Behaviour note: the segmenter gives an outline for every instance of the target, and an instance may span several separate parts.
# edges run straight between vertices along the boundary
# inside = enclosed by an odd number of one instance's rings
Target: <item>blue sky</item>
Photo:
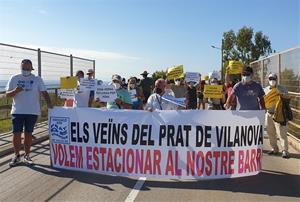
[[[0,0],[0,42],[19,45],[38,46],[44,49],[76,54],[78,56],[89,57],[96,60],[97,77],[106,80],[114,73],[118,73],[123,76],[138,75],[144,70],[153,71],[167,68],[176,64],[183,64],[186,71],[195,71],[205,74],[220,67],[220,51],[209,46],[214,45],[219,47],[223,32],[232,29],[236,31],[244,25],[253,27],[255,31],[261,31],[269,37],[272,43],[272,48],[278,51],[284,50],[300,44],[299,21],[299,0],[197,0],[87,0],[83,1],[49,0]]]

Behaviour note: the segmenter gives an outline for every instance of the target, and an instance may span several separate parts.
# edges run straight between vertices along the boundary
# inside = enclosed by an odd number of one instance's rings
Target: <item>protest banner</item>
[[[81,91],[86,91],[95,90],[97,82],[97,80],[93,79],[81,79],[80,81],[80,85],[79,87]]]
[[[101,174],[110,174],[120,176],[139,176],[173,179],[204,179],[231,178],[255,175],[261,171],[262,167],[264,123],[264,111],[243,111],[175,110],[157,111],[150,113],[146,111],[132,110],[111,110],[91,108],[68,108],[56,107],[49,110],[49,125],[51,160],[53,167],[71,170],[90,172]]]
[[[63,89],[73,89],[77,88],[77,77],[75,76],[69,76],[65,77],[60,77],[60,88]]]
[[[280,95],[278,90],[276,89],[278,88],[274,88],[270,90],[265,97],[265,105],[267,109],[271,108],[276,106],[276,105],[279,100]]]
[[[58,92],[58,96],[62,99],[74,99],[75,97],[75,93],[74,89],[59,89]]]
[[[195,72],[186,72],[185,75],[185,81],[188,82],[194,82],[198,83],[201,77],[201,75],[199,73]]]
[[[221,85],[204,85],[204,98],[222,98],[223,94],[222,96],[223,86]]]
[[[96,88],[95,94],[95,98],[99,98],[101,100],[99,101],[106,102],[112,102],[117,98],[117,94],[114,86],[112,85],[106,85],[102,84],[104,85],[97,85]]]
[[[217,71],[212,71],[214,72],[210,72],[208,76],[209,76],[209,79],[213,79],[216,78],[217,80],[221,80],[221,72]]]
[[[239,61],[230,60],[229,63],[229,64],[226,69],[226,73],[229,74],[241,74],[243,69],[243,63]]]
[[[167,79],[170,80],[174,80],[176,78],[184,78],[184,74],[183,65],[179,65],[179,66],[172,67],[168,69],[167,74]]]

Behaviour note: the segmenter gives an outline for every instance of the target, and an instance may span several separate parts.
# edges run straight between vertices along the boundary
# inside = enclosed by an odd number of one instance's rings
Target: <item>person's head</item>
[[[21,71],[23,76],[29,76],[31,75],[31,71],[34,70],[32,66],[32,64],[31,60],[27,59],[23,59],[25,60],[22,60],[21,65]]]
[[[116,89],[120,89],[121,88],[122,80],[121,76],[116,74],[112,76],[112,83]]]
[[[176,78],[175,77],[174,82],[176,86],[180,86],[182,83],[182,79],[180,78]]]
[[[141,74],[143,78],[146,78],[147,77],[149,73],[146,71],[145,71]]]
[[[137,81],[136,77],[130,77],[128,80],[128,89],[135,89],[137,85]]]
[[[218,81],[217,78],[213,78],[213,80],[212,78],[210,84],[213,85],[218,85]]]
[[[92,79],[94,76],[94,70],[92,69],[88,69],[87,74],[89,79]]]
[[[81,78],[84,78],[84,72],[82,70],[78,70],[76,73],[76,77],[78,78],[79,81]]]
[[[275,87],[277,84],[277,75],[275,73],[271,73],[271,75],[270,73],[268,77],[269,83],[269,84],[271,87]]]
[[[247,66],[243,69],[242,76],[242,82],[245,84],[251,83],[252,80],[253,70],[251,67]]]
[[[155,93],[160,94],[158,95],[163,95],[165,92],[166,83],[165,80],[160,78],[161,79],[156,80],[155,85]]]

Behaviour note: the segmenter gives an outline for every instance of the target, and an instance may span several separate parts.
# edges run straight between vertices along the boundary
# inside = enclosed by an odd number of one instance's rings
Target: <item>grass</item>
[[[0,134],[3,133],[8,132],[12,130],[12,125],[10,115],[11,108],[7,109],[0,109]],[[42,97],[41,100],[41,116],[39,116],[37,123],[45,121],[48,119],[48,109],[45,101]],[[53,105],[58,106],[62,106],[64,103],[64,101],[58,98],[57,98],[55,93],[49,93],[49,95]],[[11,105],[12,101],[12,99],[10,98],[9,98],[4,97],[0,98],[0,106],[9,105]]]

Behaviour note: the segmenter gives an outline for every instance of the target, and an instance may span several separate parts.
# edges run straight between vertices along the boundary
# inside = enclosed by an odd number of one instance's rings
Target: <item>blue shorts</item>
[[[23,128],[25,128],[25,132],[28,133],[32,133],[34,129],[34,127],[38,117],[37,115],[27,114],[12,114],[12,121],[13,129],[13,133],[18,133],[23,132]]]

